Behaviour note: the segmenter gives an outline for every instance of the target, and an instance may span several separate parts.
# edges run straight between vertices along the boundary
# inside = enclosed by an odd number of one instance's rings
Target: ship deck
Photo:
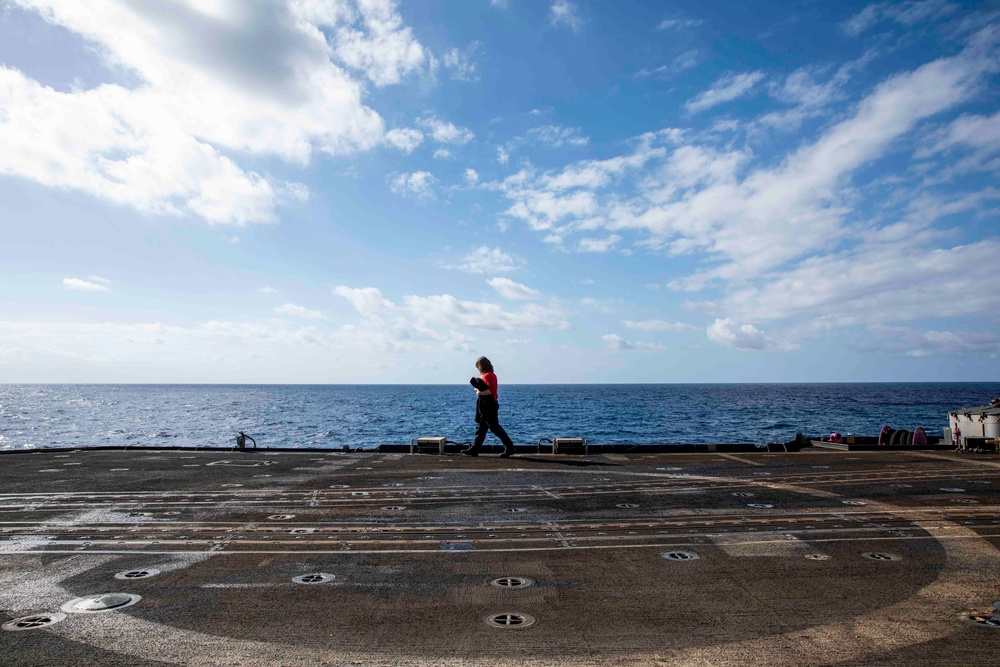
[[[1000,457],[956,452],[641,453],[580,456],[520,455],[511,459],[370,452],[153,450],[53,451],[0,455],[0,621],[16,630],[0,632],[3,665],[580,665],[989,665],[1000,651],[1000,576]]]

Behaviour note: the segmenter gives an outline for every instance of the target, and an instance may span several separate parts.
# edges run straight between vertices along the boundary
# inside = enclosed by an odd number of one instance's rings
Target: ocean
[[[382,443],[406,443],[419,436],[444,436],[457,442],[473,439],[475,394],[469,385],[115,385],[0,385],[0,450],[92,446],[232,446],[239,430],[254,437],[259,447],[376,447]],[[654,384],[510,385],[500,386],[501,422],[517,444],[536,443],[540,438],[585,437],[595,444],[765,443],[792,440],[796,434],[876,434],[884,424],[909,429],[922,425],[931,435],[940,434],[949,410],[985,404],[1000,394],[1000,383],[865,383],[861,384]]]

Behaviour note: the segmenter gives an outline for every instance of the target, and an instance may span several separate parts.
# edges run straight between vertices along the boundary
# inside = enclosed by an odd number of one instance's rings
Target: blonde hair
[[[493,366],[489,359],[485,356],[481,356],[476,360],[475,365],[480,371],[482,373],[493,372],[494,370]]]

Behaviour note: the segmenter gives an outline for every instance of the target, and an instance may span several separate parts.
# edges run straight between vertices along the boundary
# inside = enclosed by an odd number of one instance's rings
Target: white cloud
[[[657,26],[657,30],[666,31],[675,31],[688,29],[697,27],[702,25],[703,21],[699,19],[669,18],[664,20]]]
[[[578,13],[577,7],[567,0],[554,0],[551,6],[549,17],[550,24],[554,26],[565,25],[569,27],[574,31],[578,31],[582,25]]]
[[[423,141],[424,137],[423,133],[418,130],[410,128],[397,128],[386,132],[385,137],[386,142],[403,152],[409,154],[418,147]]]
[[[473,60],[482,43],[477,41],[472,43],[463,52],[456,48],[452,48],[443,55],[442,60],[444,67],[450,70],[453,79],[461,81],[478,81],[478,77],[477,68]]]
[[[258,289],[258,292],[265,294],[273,295],[275,294],[279,294],[279,291],[269,286],[265,286]]]
[[[912,0],[903,2],[893,3],[887,2],[869,5],[853,16],[841,26],[845,33],[851,36],[859,35],[886,18],[893,20],[905,26],[912,26],[920,23],[931,22],[953,13],[958,7],[947,0]]]
[[[549,329],[564,330],[569,328],[569,324],[564,314],[560,310],[535,304],[527,304],[516,310],[508,310],[497,304],[482,302],[462,301],[449,294],[428,297],[410,296],[404,297],[403,302],[405,309],[418,325],[424,327],[461,327],[494,330],[537,329]]]
[[[433,154],[433,159],[449,159],[453,157],[453,156],[450,150],[443,148],[438,148]]]
[[[691,49],[683,52],[674,57],[668,64],[663,65],[653,68],[645,68],[640,70],[635,74],[636,78],[642,79],[652,77],[667,78],[694,68],[700,63],[702,57],[699,51],[695,49]]]
[[[615,228],[644,227],[660,238],[671,238],[670,250],[678,254],[700,249],[731,260],[727,263],[671,283],[674,288],[699,289],[714,279],[749,279],[779,264],[829,246],[845,235],[844,220],[850,211],[848,181],[852,173],[885,152],[896,138],[911,130],[919,121],[958,104],[975,90],[975,84],[986,64],[977,57],[964,55],[938,60],[884,82],[862,101],[854,115],[829,128],[817,141],[803,146],[778,166],[759,168],[742,176],[737,169],[749,157],[741,152],[709,154],[703,149],[693,149],[692,156],[701,156],[681,189],[675,177],[651,185],[645,196],[663,203],[645,207],[620,207],[612,214]]]
[[[358,12],[361,19],[358,26],[345,26],[337,29],[335,53],[343,63],[355,69],[363,71],[376,86],[399,83],[403,77],[420,69],[430,58],[425,48],[412,36],[412,29],[403,25],[402,19],[396,11],[395,0],[358,0]]]
[[[563,219],[570,217],[582,217],[595,214],[598,210],[597,197],[590,191],[577,191],[564,195],[538,190],[520,192],[519,200],[506,211],[506,215],[525,220],[533,230],[548,230]]]
[[[902,237],[874,238],[853,252],[827,255],[810,259],[757,287],[735,289],[723,300],[726,311],[737,317],[765,321],[796,319],[828,327],[920,320],[929,317],[947,317],[1000,313],[1000,291],[981,288],[997,281],[996,257],[1000,256],[1000,241],[993,239],[956,247],[928,250],[905,237],[912,231],[901,229]]]
[[[846,21],[842,26],[843,31],[851,36],[856,36],[863,32],[880,20],[880,10],[879,5],[868,5],[859,12]]]
[[[524,265],[524,260],[519,257],[502,251],[499,247],[491,248],[487,246],[481,246],[466,255],[461,264],[450,268],[454,268],[476,274],[489,274],[493,275],[515,271]]]
[[[724,319],[716,319],[714,323],[707,328],[707,336],[711,341],[743,351],[786,351],[798,348],[798,345],[773,339],[752,325],[748,324],[739,325],[728,318]]]
[[[540,297],[540,292],[527,286],[504,277],[495,277],[487,280],[487,283],[505,298],[512,300],[532,300]]]
[[[585,146],[589,143],[589,138],[583,135],[580,128],[574,128],[552,125],[545,126],[534,128],[528,131],[528,136],[533,139],[539,142],[556,148],[566,146],[580,147]]]
[[[943,330],[919,330],[903,327],[874,324],[868,328],[877,338],[876,342],[862,344],[861,349],[867,351],[887,351],[915,357],[967,355],[994,359],[1000,357],[1000,337],[994,332],[970,332]]]
[[[664,345],[648,343],[636,341],[629,341],[616,334],[609,334],[601,336],[609,349],[626,351],[633,350],[641,350],[662,351],[666,349]]]
[[[384,297],[379,289],[374,287],[352,288],[345,286],[335,286],[331,291],[336,295],[348,300],[362,317],[370,317],[391,311],[396,307],[393,303]]]
[[[383,359],[381,336],[367,334],[323,333],[315,327],[275,318],[251,321],[211,321],[186,324],[66,321],[26,322],[0,322],[0,349],[19,349],[18,357],[4,361],[4,378],[24,382],[218,382],[221,377],[230,382],[360,382],[373,377],[372,363]]]
[[[585,297],[580,299],[580,304],[585,307],[593,308],[605,314],[613,314],[615,302],[608,300],[600,300],[590,297]]]
[[[108,291],[109,288],[106,285],[107,281],[103,279],[94,280],[95,277],[91,277],[91,281],[73,277],[62,279],[63,286],[69,289],[81,291]]]
[[[393,192],[404,194],[411,194],[419,198],[426,199],[434,198],[433,185],[438,181],[431,173],[424,171],[416,171],[418,172],[400,174],[391,179],[390,186]]]
[[[679,322],[671,323],[663,320],[655,319],[640,321],[639,322],[626,320],[621,323],[628,328],[634,330],[644,331],[667,332],[696,331],[699,327]]]
[[[475,169],[471,168],[466,168],[464,175],[465,179],[468,184],[474,184],[478,182],[479,178],[479,174]]]
[[[327,319],[319,310],[313,310],[291,303],[286,303],[281,306],[274,309],[276,313],[304,319],[317,320],[323,320]]]
[[[726,75],[720,78],[708,89],[699,94],[685,104],[686,109],[693,114],[750,94],[754,88],[764,77],[763,72],[748,72],[744,73]]]
[[[621,240],[620,236],[612,234],[604,238],[581,238],[577,247],[580,252],[599,253],[606,253],[613,249]]]
[[[499,164],[505,165],[508,163],[510,156],[509,150],[503,146],[496,146],[497,156],[497,160]]]
[[[302,165],[316,150],[338,155],[371,148],[383,142],[383,120],[362,102],[363,90],[331,58],[362,68],[378,85],[391,82],[420,65],[423,49],[402,25],[391,1],[364,0],[354,14],[345,3],[233,3],[201,9],[185,4],[138,3],[115,0],[96,4],[35,0],[19,0],[19,5],[87,40],[115,71],[127,71],[141,83],[131,87],[115,83],[64,92],[45,86],[11,67],[0,67],[0,146],[0,173],[17,175],[51,187],[70,188],[147,213],[198,216],[212,223],[241,224],[272,221],[284,187],[239,164],[237,155],[273,156]],[[333,31],[329,43],[320,28]]]
[[[435,140],[442,143],[462,145],[466,144],[474,139],[475,135],[471,130],[446,122],[434,117],[419,119],[418,123],[427,129]]]
[[[568,0],[553,0],[552,5],[549,9],[549,23],[554,26],[565,25],[575,31],[580,29],[581,24],[579,12],[574,4]]]

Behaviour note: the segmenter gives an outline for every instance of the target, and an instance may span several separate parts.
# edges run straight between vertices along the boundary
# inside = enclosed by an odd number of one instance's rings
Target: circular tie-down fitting
[[[386,506],[381,508],[384,510],[389,511],[400,511],[405,509],[405,507],[401,506]]]
[[[267,518],[270,520],[279,521],[288,520],[293,518],[296,516],[293,514],[276,514],[274,515],[269,515]]]
[[[866,558],[882,561],[897,561],[902,560],[902,556],[895,554],[883,552],[863,552],[861,555]]]
[[[958,499],[953,499],[949,502],[963,504],[979,504],[980,502],[979,500],[967,498],[956,498]]]
[[[941,491],[951,493],[963,493],[966,491],[964,488],[952,487],[944,487],[939,489]]]
[[[62,605],[61,610],[68,613],[100,613],[113,611],[130,606],[141,600],[141,596],[127,593],[107,593],[84,597],[76,598]]]
[[[489,582],[492,586],[506,590],[526,588],[534,585],[535,581],[528,577],[507,576],[494,579]]]
[[[864,501],[852,500],[843,500],[841,504],[852,506],[866,506],[868,503]]]
[[[748,508],[763,509],[770,509],[774,507],[774,505],[769,503],[750,503],[746,505]]]
[[[291,578],[294,583],[310,585],[329,583],[335,579],[335,575],[326,573],[311,573]]]
[[[299,535],[304,534],[310,534],[315,533],[316,529],[314,528],[296,528],[289,531],[290,534],[295,534]]]
[[[731,495],[735,497],[753,497],[754,495],[753,493],[749,492],[733,492]]]
[[[829,555],[820,553],[811,553],[804,556],[807,559],[820,561],[824,560],[828,560],[831,558]]]
[[[533,616],[519,612],[508,612],[487,616],[484,620],[487,625],[498,628],[507,629],[521,629],[529,627],[535,624],[536,620]]]
[[[661,553],[661,557],[668,560],[677,561],[692,561],[700,558],[699,554],[691,551],[669,551]]]
[[[152,568],[141,569],[125,571],[114,574],[115,579],[124,580],[142,579],[155,576],[160,573],[160,570]]]
[[[57,612],[55,613],[44,613],[25,616],[13,619],[1,626],[3,631],[21,631],[42,628],[60,622],[66,618],[66,614]]]
[[[640,505],[632,503],[621,503],[616,505],[617,508],[630,509],[632,509],[640,507]]]
[[[512,508],[504,508],[502,511],[509,513],[518,513],[525,512],[527,508],[514,507],[510,507]]]

